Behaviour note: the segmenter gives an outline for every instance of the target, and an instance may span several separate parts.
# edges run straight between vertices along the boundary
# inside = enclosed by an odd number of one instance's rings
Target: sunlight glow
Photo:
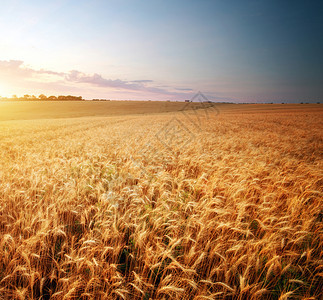
[[[6,95],[7,97],[6,92],[2,84],[0,84],[0,97],[6,97]]]
[[[11,89],[13,88],[10,85],[6,84],[2,81],[0,83],[0,97],[11,97],[15,94],[17,93]]]

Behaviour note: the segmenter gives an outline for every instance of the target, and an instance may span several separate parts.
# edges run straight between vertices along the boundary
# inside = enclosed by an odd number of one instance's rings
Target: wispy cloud
[[[38,70],[24,65],[24,62],[20,60],[12,60],[6,61],[0,60],[0,79],[3,81],[7,80],[12,82],[16,80],[28,82],[37,82],[42,88],[50,83],[53,87],[56,83],[58,89],[62,84],[66,86],[72,84],[74,90],[76,85],[86,85],[106,89],[133,92],[138,92],[168,96],[178,97],[178,99],[188,98],[192,95],[187,93],[193,90],[189,88],[161,88],[153,85],[154,81],[150,79],[143,79],[127,81],[127,80],[105,78],[101,75],[96,73],[92,74],[87,74],[78,70],[72,70],[68,72],[59,72],[43,69]]]
[[[119,79],[114,80],[110,79],[103,78],[101,75],[96,73],[92,75],[89,75],[76,70],[72,70],[64,76],[67,81],[79,83],[85,83],[94,85],[100,87],[113,88],[131,90],[138,90],[142,88],[144,86],[141,84],[129,83],[128,81],[124,81]]]
[[[130,82],[139,83],[150,83],[154,81],[152,80],[134,80]]]
[[[13,75],[21,77],[25,77],[27,79],[32,76],[36,74],[46,74],[53,75],[64,76],[65,73],[61,72],[57,72],[43,69],[37,70],[24,66],[24,62],[20,60],[12,60],[6,61],[0,60],[0,74],[7,75]]]
[[[193,91],[193,89],[189,88],[175,88],[176,90],[183,91]]]

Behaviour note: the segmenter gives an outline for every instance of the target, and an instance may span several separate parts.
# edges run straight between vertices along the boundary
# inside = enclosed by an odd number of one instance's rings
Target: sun
[[[0,97],[7,97],[11,96],[9,95],[9,91],[8,87],[4,86],[1,82],[0,85]]]
[[[0,83],[0,97],[4,97],[5,96],[5,92],[3,87]]]

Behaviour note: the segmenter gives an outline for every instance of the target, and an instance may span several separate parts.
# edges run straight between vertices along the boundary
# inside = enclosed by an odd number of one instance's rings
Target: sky
[[[86,99],[98,98],[122,100],[179,100],[192,99],[199,90],[210,100],[223,102],[314,102],[323,101],[323,0],[317,0],[149,0],[1,0],[0,13],[0,96],[7,97],[14,95],[69,95],[82,96]]]

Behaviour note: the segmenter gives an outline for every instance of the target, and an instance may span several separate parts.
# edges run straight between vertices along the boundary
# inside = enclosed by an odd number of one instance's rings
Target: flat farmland
[[[27,120],[42,119],[65,118],[90,117],[127,115],[140,114],[156,114],[161,113],[176,112],[184,110],[203,109],[215,105],[210,103],[190,102],[191,103],[175,102],[151,101],[0,101],[0,121],[13,120]],[[310,112],[318,110],[322,110],[322,105],[318,104],[251,104],[239,104],[219,103],[214,106],[218,112],[225,113],[253,113],[257,112],[261,113],[276,112],[280,113],[285,111],[292,112],[297,112],[301,111]]]
[[[147,114],[169,112],[183,110],[211,106],[207,103],[193,103],[173,102],[149,101],[0,101],[0,121],[7,120],[41,119],[64,118],[110,116],[118,115],[141,114]]]
[[[164,102],[70,102],[58,103],[0,102],[0,299],[289,299],[318,299],[322,296],[323,244],[323,107],[319,104],[225,104],[205,105]]]

